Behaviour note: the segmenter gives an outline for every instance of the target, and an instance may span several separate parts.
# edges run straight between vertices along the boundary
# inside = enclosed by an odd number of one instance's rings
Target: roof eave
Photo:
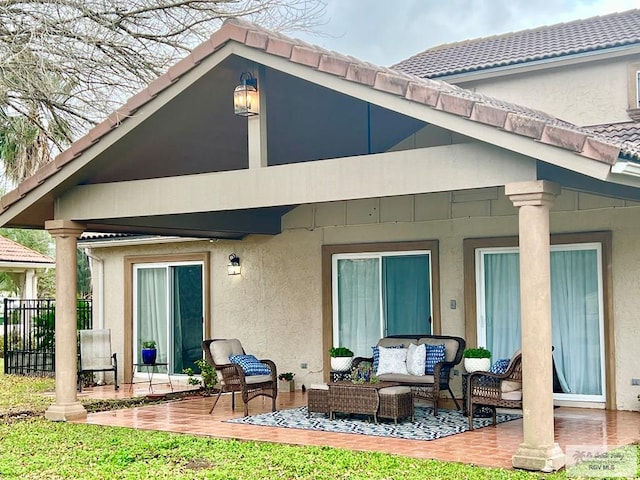
[[[606,47],[586,52],[570,53],[541,59],[529,60],[513,63],[507,65],[493,66],[485,68],[477,68],[467,71],[448,74],[438,74],[428,77],[456,84],[472,81],[494,78],[500,76],[519,74],[542,70],[552,68],[558,68],[590,62],[617,58],[627,56],[640,54],[640,43],[612,47]]]

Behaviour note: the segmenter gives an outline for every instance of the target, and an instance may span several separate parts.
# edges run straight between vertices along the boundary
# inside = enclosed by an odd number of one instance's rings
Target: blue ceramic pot
[[[153,364],[156,362],[156,358],[157,352],[156,348],[143,348],[141,351],[142,356],[142,360],[144,364]]]

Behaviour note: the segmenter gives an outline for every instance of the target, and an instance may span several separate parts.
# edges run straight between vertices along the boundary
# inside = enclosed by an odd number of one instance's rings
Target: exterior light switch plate
[[[300,366],[301,369],[307,369],[307,363],[301,363]]]
[[[457,307],[457,303],[455,299],[451,299],[453,300],[450,300],[450,309],[456,309]]]
[[[640,379],[638,378],[632,378],[631,380],[631,384],[636,386],[640,386]]]

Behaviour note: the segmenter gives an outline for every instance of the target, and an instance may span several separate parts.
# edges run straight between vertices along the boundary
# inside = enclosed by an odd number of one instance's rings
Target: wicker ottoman
[[[309,417],[313,413],[329,413],[328,393],[329,389],[328,384],[311,384],[308,391],[308,401],[307,405]]]
[[[396,424],[399,418],[410,417],[412,423],[414,419],[414,406],[413,395],[410,387],[406,386],[396,386],[380,389],[378,393],[380,401],[379,402],[378,417],[393,419]]]

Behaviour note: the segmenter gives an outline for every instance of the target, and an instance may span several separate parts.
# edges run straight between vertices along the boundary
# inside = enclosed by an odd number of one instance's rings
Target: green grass
[[[410,458],[379,453],[357,452],[327,447],[300,447],[266,443],[222,440],[179,434],[80,424],[57,423],[44,420],[41,414],[53,399],[42,394],[53,391],[53,379],[8,376],[0,373],[0,413],[32,412],[36,415],[22,420],[0,416],[0,478],[5,479],[217,479],[244,479],[251,480],[270,479],[367,480],[386,479],[421,480],[426,479],[505,480],[533,480],[566,478],[564,473],[542,474],[500,469],[489,469],[460,464]],[[114,408],[122,403],[102,401],[88,406],[89,410]]]
[[[325,447],[300,447],[262,443],[219,440],[185,435],[78,424],[55,423],[40,419],[31,419],[8,425],[0,423],[0,477],[10,479],[58,479],[63,478],[86,479],[248,479],[395,479],[517,479],[564,478],[561,474],[541,476],[524,472],[482,468],[375,453],[355,452]]]

